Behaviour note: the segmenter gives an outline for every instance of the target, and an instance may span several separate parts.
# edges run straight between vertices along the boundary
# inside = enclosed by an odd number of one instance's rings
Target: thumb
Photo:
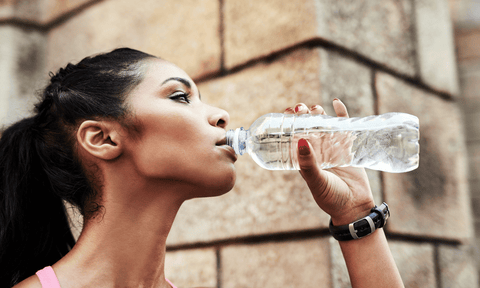
[[[300,169],[300,173],[306,182],[312,192],[321,193],[326,190],[327,184],[327,176],[325,172],[321,169],[317,163],[316,156],[310,143],[306,139],[302,138],[298,141],[298,161]]]

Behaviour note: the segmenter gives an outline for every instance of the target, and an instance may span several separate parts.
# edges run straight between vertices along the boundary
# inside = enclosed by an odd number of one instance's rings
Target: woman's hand
[[[374,206],[374,202],[369,183],[365,170],[361,168],[346,167],[342,168],[333,168],[326,170],[321,169],[317,162],[314,149],[309,142],[299,141],[298,159],[300,167],[300,172],[310,189],[317,204],[327,213],[332,217],[332,221],[335,226],[348,224],[368,215]],[[320,105],[313,106],[309,109],[305,104],[301,103],[292,108],[288,108],[285,112],[287,114],[304,114],[306,113],[327,115],[324,110]],[[338,117],[349,117],[345,106],[340,100],[336,99],[333,102],[333,107]]]

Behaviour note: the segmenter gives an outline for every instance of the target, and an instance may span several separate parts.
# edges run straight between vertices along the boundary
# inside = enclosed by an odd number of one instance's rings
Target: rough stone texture
[[[80,7],[83,5],[90,3],[101,2],[101,0],[66,0],[68,1],[62,0],[38,0],[43,1],[42,6],[43,13],[41,19],[40,19],[42,23],[47,23],[51,21],[60,16],[70,12],[75,9]],[[114,0],[108,0],[111,1],[116,1]]]
[[[33,103],[36,102],[36,91],[44,85],[44,74],[45,38],[41,33],[34,31],[27,31],[12,27],[6,26],[0,26],[0,67],[0,125],[12,123],[30,114],[33,107]]]
[[[417,52],[420,72],[420,76],[423,82],[437,90],[458,96],[459,91],[456,60],[454,48],[453,29],[449,13],[448,0],[416,0],[414,5],[415,9]]]
[[[394,241],[389,241],[390,249],[398,268],[405,287],[417,287],[421,288],[426,287],[437,288],[436,283],[434,267],[434,256],[433,248],[430,244],[409,243]],[[345,261],[343,257],[339,243],[334,239],[330,237],[332,269],[332,278],[333,288],[352,288],[348,273]]]
[[[417,287],[422,288],[427,287],[436,288],[436,283],[434,267],[434,256],[433,248],[430,244],[407,243],[395,241],[389,241],[391,251],[405,285],[405,287]],[[332,278],[333,288],[352,288],[348,273],[345,261],[343,257],[339,243],[334,239],[330,237],[332,270]]]
[[[478,59],[468,59],[464,61],[459,62],[459,76],[461,88],[461,96],[462,96],[459,100],[462,104],[464,113],[474,113],[480,110],[480,54]],[[467,136],[468,138],[468,131]]]
[[[449,4],[451,13],[451,17],[454,24],[456,28],[463,29],[478,26],[480,22],[480,2],[475,0],[449,0]]]
[[[347,268],[345,260],[342,253],[341,248],[337,240],[336,241],[333,237],[329,237],[330,247],[331,247],[330,254],[331,260],[332,288],[350,288],[352,287]]]
[[[413,243],[394,241],[390,241],[389,246],[400,273],[402,279],[404,283],[405,287],[414,288],[437,288],[437,281],[435,275],[434,252],[434,248],[431,244]]]
[[[233,287],[237,288],[248,287],[262,287],[266,288],[273,287],[283,287],[287,288],[292,287],[310,287],[314,288],[323,287],[331,287],[329,256],[329,245],[328,238],[286,242],[274,242],[255,245],[243,245],[227,246],[221,250],[221,287],[228,288]]]
[[[375,113],[372,86],[372,69],[357,62],[338,53],[320,49],[321,61],[320,71],[322,104],[324,102],[324,108],[328,115],[335,115],[332,104],[333,99],[338,98],[347,106],[350,117],[360,117],[374,115]]]
[[[453,102],[447,101],[421,90],[415,88],[387,74],[379,73],[376,77],[376,87],[378,95],[378,104],[380,113],[393,112],[405,112],[418,116],[420,120],[420,167],[412,172],[402,174],[384,173],[383,178],[385,190],[385,200],[391,206],[392,216],[387,227],[390,232],[460,240],[466,240],[473,235],[472,227],[470,201],[468,192],[466,150],[461,113],[457,105]]]
[[[469,179],[472,180],[480,180],[480,141],[473,141],[469,143],[468,144],[469,166]],[[474,128],[476,128],[476,130],[480,130],[477,124]],[[480,118],[476,118],[478,122],[478,120]],[[479,115],[476,115],[480,117],[480,112]],[[467,124],[467,128],[468,130],[468,126]],[[480,211],[477,212],[480,213]]]
[[[89,3],[101,2],[103,0],[5,0],[0,3],[0,20],[6,20],[15,19],[28,22],[35,23],[39,25],[47,25],[52,21],[59,17],[68,13],[77,8]]]
[[[441,245],[439,248],[439,265],[442,288],[474,288],[478,287],[478,275],[476,269],[475,258],[479,258],[480,254],[477,247],[471,246],[450,247]]]
[[[219,70],[220,66],[219,7],[219,0],[198,0],[160,1],[150,0],[142,1],[141,5],[134,1],[122,0],[114,1],[110,0],[101,2],[84,11],[64,24],[50,31],[48,37],[49,44],[47,69],[56,71],[71,61],[77,62],[86,56],[124,46],[135,48],[162,58],[174,63],[183,69],[193,78],[202,76]]]
[[[39,22],[42,14],[41,10],[42,6],[39,0],[5,0],[0,3],[0,20],[12,19],[12,18],[25,20],[35,22]]]
[[[167,252],[165,259],[165,277],[178,287],[217,287],[217,260],[216,251],[210,247],[205,249],[183,250],[172,252]]]
[[[455,41],[456,45],[457,57],[460,62],[465,61],[478,59],[480,56],[480,52],[477,48],[480,44],[480,28],[469,28],[471,29],[459,30],[455,30]]]
[[[415,50],[412,33],[413,17],[412,3],[408,0],[396,1],[391,0],[385,1],[341,1],[331,0],[327,1],[307,0],[298,1],[254,0],[239,1],[233,0],[225,0],[224,14],[225,24],[225,64],[228,69],[251,60],[291,46],[297,43],[314,39],[326,40],[349,49],[411,77],[415,74]]]

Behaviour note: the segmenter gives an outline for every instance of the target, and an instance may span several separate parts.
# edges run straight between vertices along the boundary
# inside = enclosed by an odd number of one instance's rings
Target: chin
[[[208,179],[207,177],[200,185],[197,185],[198,189],[195,194],[192,198],[196,198],[211,197],[219,196],[231,191],[235,184],[236,180],[236,175],[234,170],[233,173],[228,173],[228,175],[223,174],[222,177],[217,177]]]

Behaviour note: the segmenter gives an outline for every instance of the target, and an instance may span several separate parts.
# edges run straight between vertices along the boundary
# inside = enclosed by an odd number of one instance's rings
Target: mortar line
[[[217,247],[215,252],[216,252],[217,267],[216,265],[217,272],[217,288],[221,288],[222,286],[222,281],[221,283],[222,277],[222,271],[221,254],[221,248],[219,247]]]
[[[433,258],[434,264],[434,271],[436,280],[437,288],[442,288],[441,277],[441,272],[439,260],[439,244],[435,244],[434,247],[434,260]]]
[[[186,244],[174,245],[167,245],[167,251],[187,250],[205,248],[217,248],[232,245],[249,245],[273,242],[283,242],[301,240],[319,238],[328,237],[330,234],[327,227],[322,229],[314,229],[301,231],[285,232],[279,232],[270,234],[254,235],[241,237],[229,238],[219,240],[215,240],[207,242],[199,242]]]
[[[87,9],[106,0],[93,0],[80,5],[77,7],[62,14],[45,23],[42,23],[35,21],[23,19],[16,17],[0,20],[0,25],[8,25],[20,28],[20,29],[35,30],[40,31],[38,32],[46,33],[50,30],[64,23],[82,12]]]
[[[312,229],[300,231],[284,232],[278,232],[270,234],[253,235],[240,237],[236,237],[209,241],[175,245],[167,245],[167,251],[169,252],[181,250],[186,250],[210,248],[220,249],[220,247],[235,245],[252,245],[273,242],[284,242],[329,237],[330,235],[328,228],[323,228],[321,229]],[[460,246],[462,243],[458,240],[445,239],[423,236],[396,234],[398,233],[391,233],[387,230],[385,231],[387,239],[390,241],[398,241],[411,243],[424,244],[444,245],[452,247]]]
[[[224,0],[219,0],[219,28],[220,48],[220,74],[224,74],[226,69],[225,68],[225,40],[224,42],[225,36],[225,29],[224,8]]]
[[[358,52],[321,38],[312,39],[300,42],[273,52],[269,54],[250,59],[250,60],[244,63],[236,65],[222,73],[217,72],[204,76],[198,77],[194,79],[197,82],[202,82],[211,80],[215,78],[237,73],[244,70],[252,67],[260,63],[269,63],[274,61],[278,58],[289,54],[296,50],[304,48],[313,49],[318,48],[322,48],[328,51],[332,51],[344,57],[348,58],[366,66],[377,70],[377,72],[382,72],[388,74],[406,82],[410,85],[435,95],[447,101],[454,101],[454,97],[448,93],[437,90],[425,83],[421,82],[418,77],[405,74],[397,71],[380,62],[368,58]]]

